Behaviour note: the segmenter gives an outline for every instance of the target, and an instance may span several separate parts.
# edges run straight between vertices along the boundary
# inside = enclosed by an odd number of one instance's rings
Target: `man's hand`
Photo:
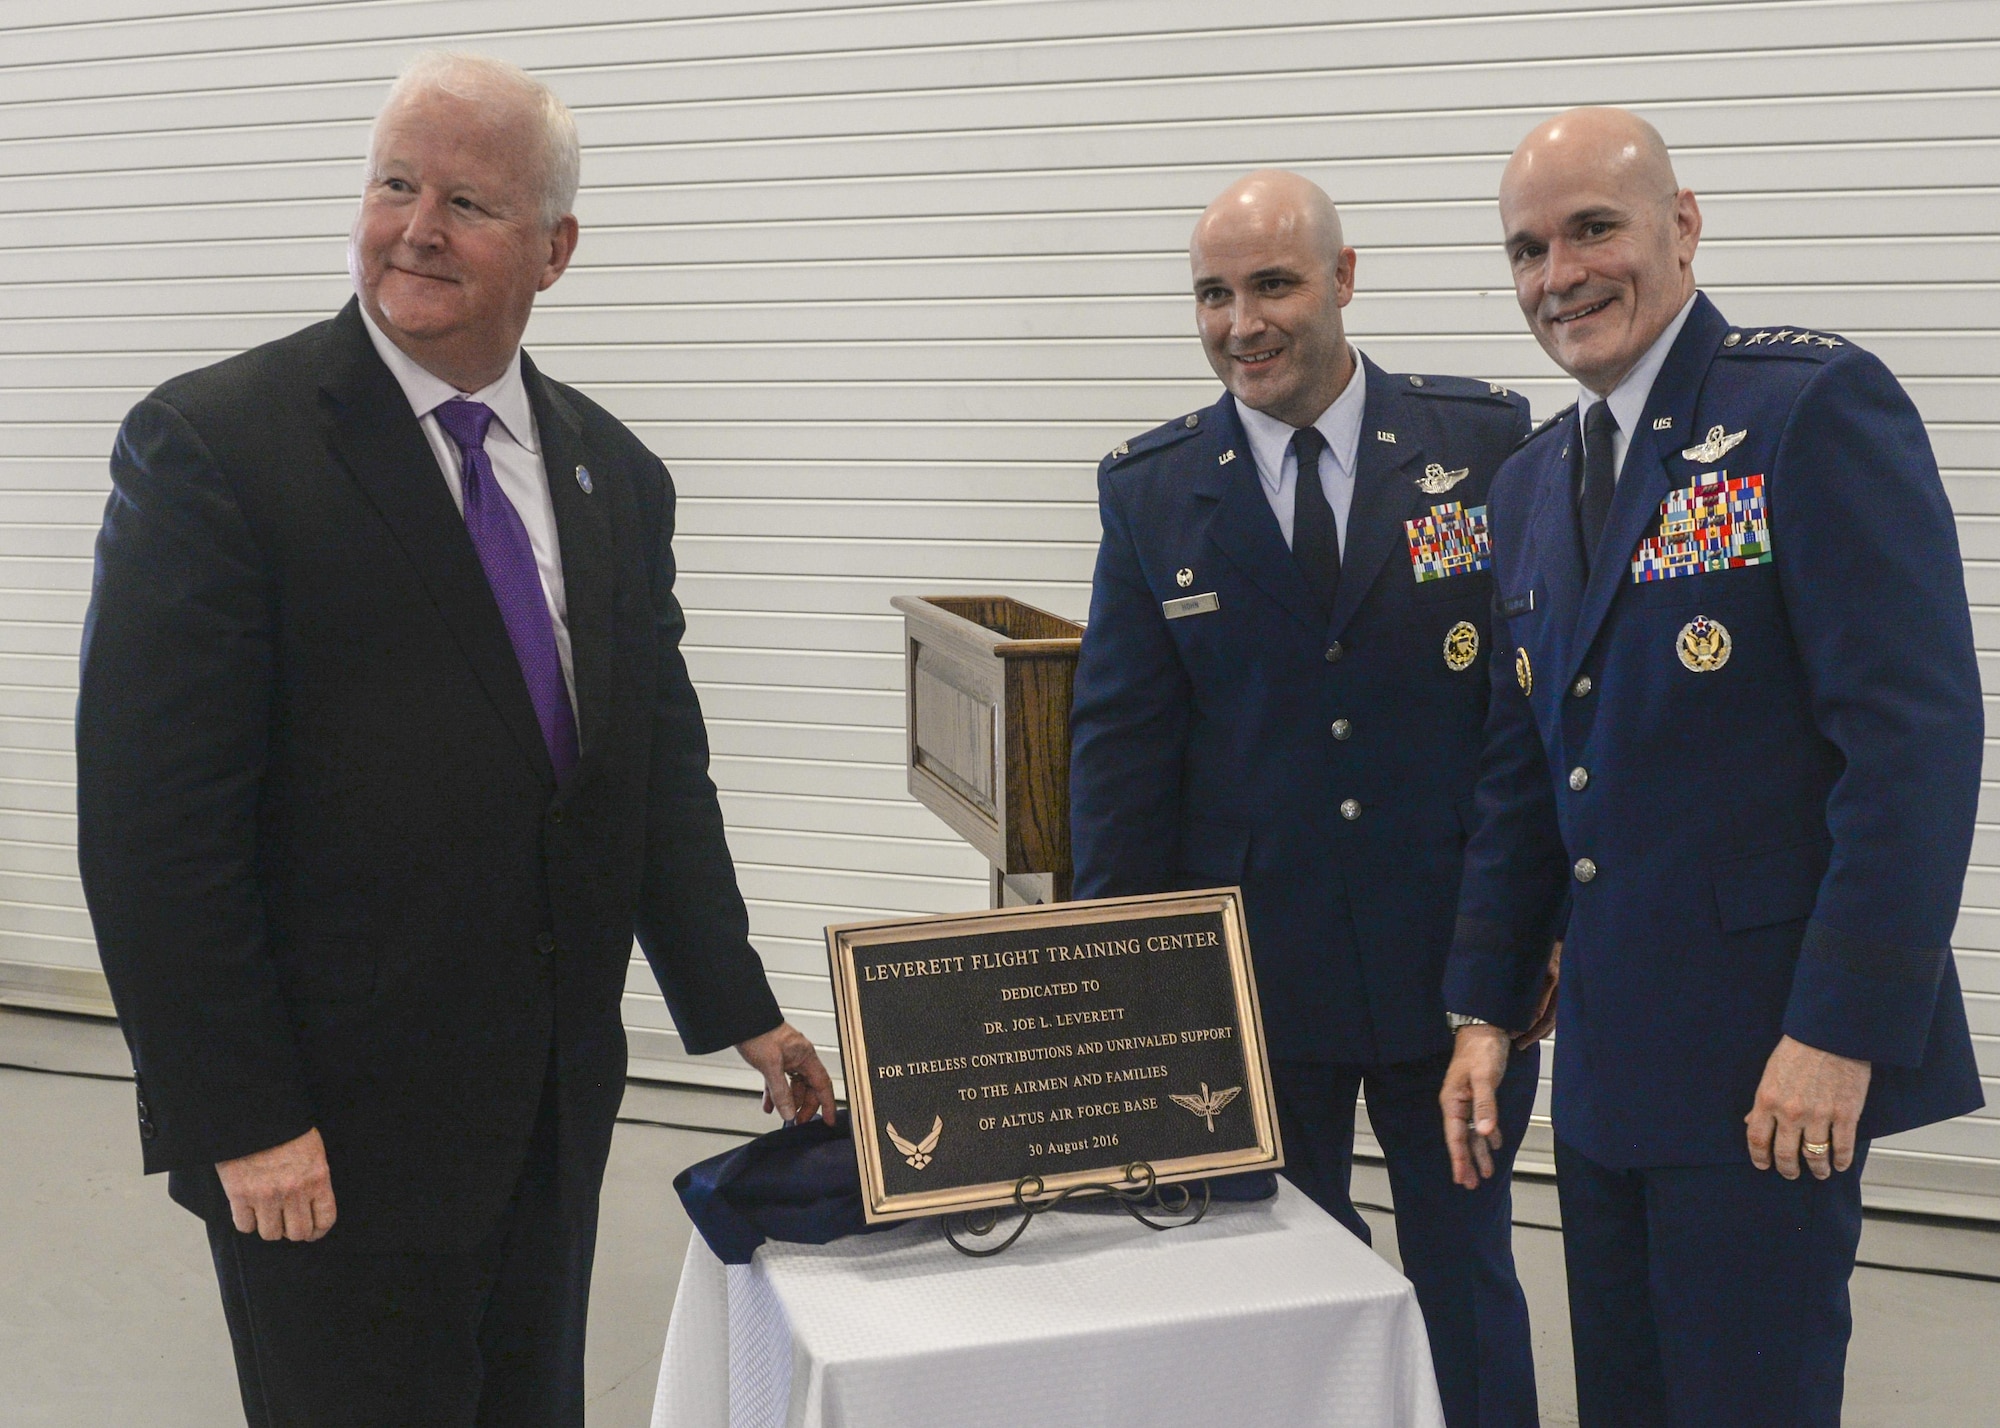
[[[242,1157],[217,1163],[216,1169],[229,1202],[235,1229],[247,1234],[255,1231],[263,1240],[317,1241],[336,1223],[336,1207],[323,1141],[316,1127],[294,1140]]]
[[[829,1125],[834,1124],[836,1108],[830,1077],[808,1038],[788,1023],[782,1023],[773,1030],[738,1044],[736,1048],[746,1061],[764,1077],[766,1088],[762,1109],[768,1113],[775,1109],[787,1121],[803,1123],[817,1113]]]
[[[1748,1147],[1753,1164],[1762,1171],[1775,1167],[1787,1180],[1799,1177],[1801,1159],[1816,1179],[1826,1180],[1834,1171],[1846,1171],[1852,1165],[1858,1124],[1872,1075],[1871,1063],[1824,1052],[1784,1035],[1769,1058],[1752,1108],[1746,1117]],[[1806,1143],[1831,1146],[1831,1154],[1808,1154],[1801,1147]]]
[[[1528,1028],[1513,1038],[1512,1046],[1516,1050],[1524,1050],[1548,1036],[1555,1027],[1562,943],[1559,939],[1553,944],[1534,1015]]]
[[[1447,1071],[1440,1094],[1444,1134],[1451,1157],[1454,1183],[1468,1189],[1477,1189],[1481,1180],[1494,1174],[1492,1154],[1504,1144],[1498,1118],[1497,1090],[1507,1070],[1511,1039],[1509,1032],[1491,1025],[1471,1025],[1458,1029],[1453,1059]]]

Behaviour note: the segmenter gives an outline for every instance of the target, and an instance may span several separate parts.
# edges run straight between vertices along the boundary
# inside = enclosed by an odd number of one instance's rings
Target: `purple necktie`
[[[552,618],[543,592],[533,548],[522,519],[498,484],[483,440],[496,413],[483,404],[456,397],[433,410],[440,425],[461,450],[464,521],[492,591],[518,661],[558,780],[566,776],[578,759],[579,740],[556,643]]]

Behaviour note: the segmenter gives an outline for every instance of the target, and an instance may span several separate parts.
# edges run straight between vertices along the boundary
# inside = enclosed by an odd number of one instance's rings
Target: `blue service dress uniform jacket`
[[[1483,513],[1489,479],[1528,427],[1526,400],[1486,383],[1451,377],[1390,375],[1363,359],[1366,401],[1338,595],[1330,615],[1318,605],[1272,514],[1232,398],[1162,426],[1111,453],[1099,468],[1102,539],[1074,693],[1071,798],[1077,897],[1240,884],[1271,1055],[1278,1060],[1377,1063],[1413,1060],[1449,1047],[1441,983],[1486,706],[1491,591]]]
[[[1497,600],[1489,734],[1446,989],[1451,1008],[1511,1027],[1528,1021],[1551,925],[1567,917],[1553,1106],[1557,1137],[1613,1168],[1731,1163],[1746,1157],[1743,1119],[1780,1035],[1875,1065],[1860,1132],[1867,1139],[1960,1114],[1982,1101],[1950,946],[1973,830],[1983,731],[1980,686],[1953,517],[1919,415],[1883,363],[1841,337],[1798,329],[1734,329],[1703,295],[1670,351],[1629,446],[1596,559],[1586,574],[1574,504],[1582,445],[1573,408],[1541,427],[1497,474],[1489,501]]]

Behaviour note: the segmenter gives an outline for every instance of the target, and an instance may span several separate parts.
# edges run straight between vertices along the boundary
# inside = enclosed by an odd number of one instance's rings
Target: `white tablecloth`
[[[749,1266],[723,1266],[697,1234],[691,1239],[663,1356],[652,1428],[1095,1428],[1116,1424],[1163,1428],[1234,1428],[1238,1425],[1339,1425],[1343,1428],[1442,1428],[1424,1325],[1410,1284],[1287,1182],[1276,1199],[1253,1204],[1216,1204],[1199,1226],[1155,1234],[1118,1212],[1043,1215],[1005,1255],[982,1261],[960,1256],[928,1221],[820,1247],[768,1243]]]

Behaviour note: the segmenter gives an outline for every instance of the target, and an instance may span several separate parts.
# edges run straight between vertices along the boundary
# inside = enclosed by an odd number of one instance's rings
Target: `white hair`
[[[554,91],[509,61],[476,54],[436,50],[420,53],[400,73],[376,118],[376,123],[397,104],[417,93],[442,93],[470,101],[497,99],[517,101],[533,113],[541,131],[540,217],[550,228],[573,211],[580,178],[580,145],[574,116]]]

